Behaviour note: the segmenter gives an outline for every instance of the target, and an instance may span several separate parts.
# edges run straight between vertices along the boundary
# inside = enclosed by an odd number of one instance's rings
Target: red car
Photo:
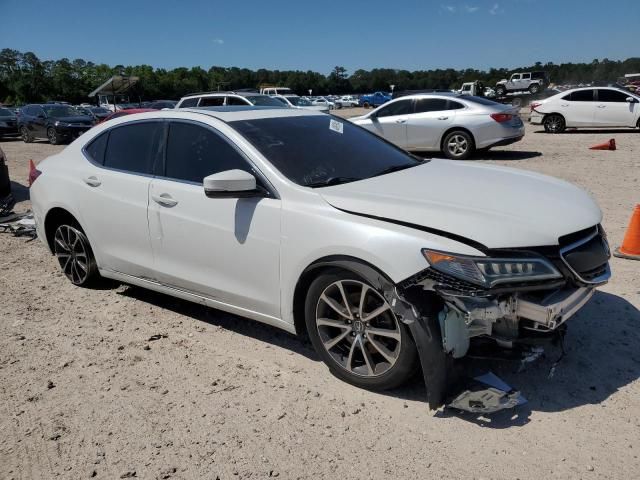
[[[138,113],[153,112],[158,110],[146,108],[138,108],[136,109],[132,109],[120,110],[109,115],[103,119],[100,123],[102,123],[111,119],[117,118],[126,115]]]

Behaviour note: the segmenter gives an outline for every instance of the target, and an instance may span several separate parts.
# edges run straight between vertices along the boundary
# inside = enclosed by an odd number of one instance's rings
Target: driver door
[[[374,112],[369,118],[370,122],[368,129],[401,148],[405,149],[407,146],[407,126],[410,114],[411,114],[413,101],[409,99],[403,99],[390,103]]]
[[[172,120],[169,125],[165,162],[159,176],[150,181],[148,219],[154,260],[155,276],[159,282],[218,302],[280,319],[280,233],[281,201],[273,195],[263,198],[207,198],[201,181],[208,175],[234,169],[244,170],[254,174],[260,184],[260,175],[241,152],[225,137],[211,127],[193,122]]]

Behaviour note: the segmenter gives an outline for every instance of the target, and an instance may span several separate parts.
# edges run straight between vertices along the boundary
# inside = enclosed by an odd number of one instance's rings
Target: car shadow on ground
[[[12,194],[17,204],[30,199],[29,188],[19,183],[12,180],[11,183],[11,188]]]
[[[568,129],[561,133],[551,134],[547,133],[544,129],[534,131],[533,133],[538,134],[561,135],[584,134],[627,134],[636,132],[640,132],[640,130],[631,128],[621,128],[617,129]]]
[[[489,415],[480,415],[446,409],[437,413],[438,418],[456,417],[480,426],[499,429],[527,425],[532,412],[559,412],[582,406],[599,404],[604,408],[609,397],[640,377],[640,311],[622,297],[598,291],[582,310],[571,319],[564,343],[564,356],[560,346],[545,346],[545,354],[538,360],[523,367],[521,362],[473,360],[474,372],[491,371],[525,396],[529,403]],[[137,287],[127,286],[120,294],[175,312],[296,353],[314,361],[321,361],[309,343],[279,329],[200,305]],[[415,379],[402,387],[378,394],[392,396],[401,400],[424,401],[426,409],[426,390],[420,372],[416,372]]]

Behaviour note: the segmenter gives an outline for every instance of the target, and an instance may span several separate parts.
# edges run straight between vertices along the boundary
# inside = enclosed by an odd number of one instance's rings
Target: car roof
[[[207,92],[191,93],[184,96],[181,98],[204,97],[209,97],[222,96],[235,95],[244,97],[259,96],[267,96],[258,92],[236,91],[220,91],[218,92]]]
[[[233,106],[223,107],[220,106],[216,107],[181,108],[173,111],[174,112],[179,111],[195,113],[211,116],[216,118],[225,122],[269,118],[292,117],[313,116],[326,115],[318,111],[311,110],[295,109],[286,107],[258,106]]]

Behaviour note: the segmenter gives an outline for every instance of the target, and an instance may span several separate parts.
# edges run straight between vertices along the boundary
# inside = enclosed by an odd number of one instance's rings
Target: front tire
[[[397,319],[389,304],[377,290],[358,276],[348,272],[336,271],[319,275],[310,285],[305,304],[305,319],[308,334],[317,353],[335,376],[355,386],[372,390],[385,390],[399,387],[415,372],[417,355],[416,348],[405,324]]]
[[[540,86],[537,84],[531,84],[529,87],[529,91],[531,94],[535,94],[539,92],[540,90]]]
[[[506,95],[506,88],[503,86],[497,86],[495,90],[497,96],[502,96]]]
[[[54,236],[54,252],[62,270],[66,277],[76,286],[87,287],[94,283],[99,277],[97,264],[87,237],[78,225],[73,222],[65,222],[57,227]]]
[[[454,160],[464,160],[469,158],[475,150],[475,144],[471,135],[463,130],[450,132],[443,141],[443,152],[447,158]]]
[[[24,143],[32,143],[34,139],[34,138],[29,131],[26,126],[21,126],[20,131],[21,137]]]
[[[566,128],[566,124],[565,120],[563,116],[559,114],[550,114],[545,117],[543,123],[544,128],[547,133],[551,133],[555,134],[564,132]]]

